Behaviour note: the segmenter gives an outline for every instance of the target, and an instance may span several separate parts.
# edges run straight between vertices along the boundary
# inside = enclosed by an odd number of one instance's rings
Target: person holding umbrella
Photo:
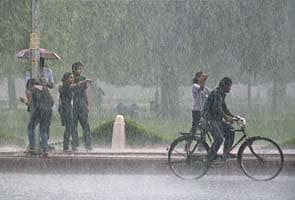
[[[39,76],[36,78],[40,78],[42,81],[42,85],[43,85],[49,88],[53,88],[54,83],[52,70],[49,68],[45,67],[45,59],[52,59],[61,60],[61,57],[54,52],[43,48],[39,48],[40,57],[40,61]],[[23,59],[30,59],[32,55],[31,53],[31,49],[29,48],[25,49],[23,49],[17,52],[16,54],[16,58]],[[31,70],[26,73],[25,81],[29,80],[31,78],[35,78],[37,77],[33,77],[32,72]]]
[[[53,73],[51,69],[45,66],[45,59],[42,57],[40,57],[40,77],[41,83],[42,85],[52,89],[54,85],[54,82]],[[30,70],[26,72],[25,79],[27,81],[32,78],[32,71]]]
[[[54,82],[53,73],[51,69],[45,66],[45,59],[54,59],[61,60],[61,57],[54,52],[47,50],[48,49],[39,48],[40,56],[40,63],[38,79],[39,84],[48,88],[52,89],[54,86]],[[27,48],[28,49],[23,49],[18,52],[17,51],[16,58],[23,59],[30,59],[32,55],[31,54],[31,49]],[[32,69],[28,70],[25,75],[25,80],[26,82],[31,79],[34,78],[32,73]],[[31,109],[31,105],[27,105],[27,109],[30,114],[32,114]],[[49,140],[49,133],[50,131],[48,126],[48,130],[46,132],[47,136],[47,140]],[[20,96],[20,101],[24,103],[25,102],[25,98],[21,97]],[[26,95],[28,99],[28,94],[29,92],[27,87],[26,90]],[[51,151],[55,148],[51,146],[50,146],[48,146]],[[38,121],[35,123],[38,124]],[[42,144],[42,142],[39,143]]]

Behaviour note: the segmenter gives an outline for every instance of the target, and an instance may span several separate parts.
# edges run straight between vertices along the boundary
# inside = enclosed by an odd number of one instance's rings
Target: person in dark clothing
[[[72,148],[72,150],[76,150],[76,149],[78,142],[78,136],[77,134],[73,134],[73,109],[72,105],[73,95],[73,89],[87,82],[91,82],[91,80],[90,79],[86,79],[77,83],[74,83],[74,77],[73,73],[69,72],[66,72],[63,76],[62,80],[62,84],[59,88],[59,92],[60,94],[59,99],[60,103],[59,108],[59,112],[61,117],[62,125],[66,127],[65,128],[63,139],[63,150],[68,152],[69,148],[69,144],[70,136],[72,136],[73,143]]]
[[[211,92],[208,97],[204,105],[201,121],[201,125],[210,132],[214,140],[208,152],[208,160],[212,160],[216,159],[218,151],[224,139],[224,148],[223,150],[224,156],[233,157],[233,155],[228,153],[233,144],[234,140],[234,136],[233,127],[228,123],[233,123],[233,120],[237,117],[231,113],[227,107],[225,100],[226,94],[230,92],[232,84],[232,80],[228,77],[224,77],[220,82],[218,87]]]
[[[43,86],[34,79],[28,79],[26,87],[28,88],[27,95],[27,99],[24,99],[24,103],[29,106],[31,106],[31,117],[28,126],[29,151],[30,152],[35,151],[35,144],[34,129],[39,122],[39,128],[41,140],[41,145],[43,152],[43,156],[46,157],[48,156],[48,139],[47,132],[49,129],[51,122],[52,112],[52,108],[54,101],[47,87]]]
[[[73,133],[77,138],[78,136],[78,130],[77,132],[78,121],[79,121],[83,131],[83,137],[86,151],[87,150],[92,150],[91,143],[91,135],[90,128],[88,120],[89,108],[90,110],[89,103],[88,88],[87,83],[84,83],[74,88],[73,91],[74,96],[73,97]],[[81,62],[77,62],[72,65],[72,71],[74,75],[74,82],[77,83],[86,80],[86,78],[85,77],[81,75],[82,71],[83,65]],[[77,148],[79,144],[77,140],[77,143],[73,144],[75,146],[72,146]]]

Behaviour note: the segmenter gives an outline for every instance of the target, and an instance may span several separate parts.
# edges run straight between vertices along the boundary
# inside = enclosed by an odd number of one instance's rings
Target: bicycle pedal
[[[222,161],[213,161],[211,162],[209,167],[212,168],[222,167],[224,164],[224,162]]]

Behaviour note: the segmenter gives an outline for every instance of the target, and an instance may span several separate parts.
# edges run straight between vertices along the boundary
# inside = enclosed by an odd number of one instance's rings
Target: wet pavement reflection
[[[56,175],[48,174],[44,175],[36,174],[0,174],[0,200],[11,200],[26,199],[35,200],[43,199],[54,200],[61,199],[65,200],[82,199],[92,200],[97,199],[117,200],[122,199],[135,200],[139,199],[144,200],[162,200],[196,199],[200,200],[223,199],[244,200],[255,199],[264,200],[274,199],[293,200],[295,195],[295,176],[281,176],[269,182],[258,182],[252,181],[243,176],[206,176],[200,180],[186,181],[180,179],[172,175],[162,176],[153,175],[149,176],[143,175],[89,175],[62,174]]]

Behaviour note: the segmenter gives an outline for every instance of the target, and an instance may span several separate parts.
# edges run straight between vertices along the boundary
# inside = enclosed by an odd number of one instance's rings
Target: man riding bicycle
[[[232,146],[234,141],[234,136],[233,127],[229,124],[233,122],[234,118],[238,118],[231,113],[227,107],[225,100],[226,94],[230,92],[232,84],[232,80],[228,77],[224,77],[220,82],[217,88],[214,89],[209,95],[204,105],[201,121],[200,122],[202,127],[206,130],[210,132],[214,140],[208,152],[208,161],[216,160],[217,156],[217,153],[224,139],[224,147],[223,152],[224,156],[229,157],[234,157],[233,154],[228,153]]]

